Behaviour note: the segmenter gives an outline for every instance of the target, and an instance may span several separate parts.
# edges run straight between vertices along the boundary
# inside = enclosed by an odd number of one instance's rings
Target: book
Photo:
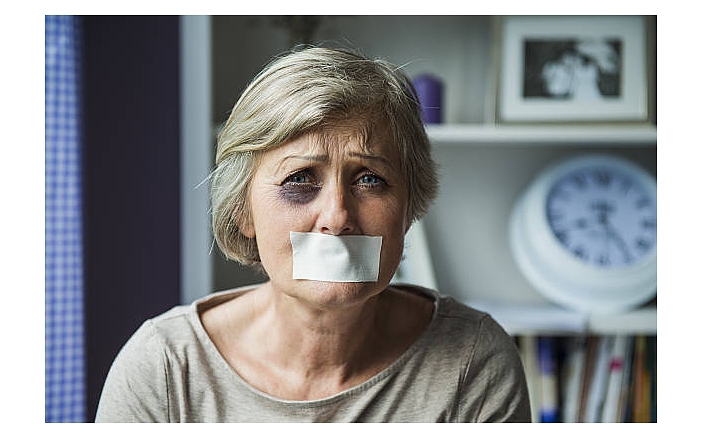
[[[581,402],[582,384],[586,358],[587,340],[586,336],[568,337],[567,344],[567,351],[566,358],[562,365],[562,389],[561,393],[562,397],[562,422],[569,423],[576,423],[580,421],[579,413],[579,409]]]
[[[596,358],[588,389],[589,391],[586,401],[584,422],[591,423],[596,423],[600,421],[603,404],[605,396],[609,372],[609,366],[612,348],[614,342],[615,336],[600,336]]]
[[[557,336],[523,335],[516,338],[527,380],[533,422],[597,423],[640,422],[656,422],[656,335],[634,335],[625,333],[613,335],[584,334],[573,336]]]
[[[557,385],[558,385],[555,340],[551,337],[538,337],[537,342],[537,348],[539,375],[539,422],[546,423],[554,423],[559,421]]]
[[[619,399],[618,410],[616,413],[616,422],[629,422],[629,413],[632,405],[630,401],[631,391],[631,384],[633,375],[632,370],[632,362],[634,346],[634,336],[628,336],[627,341],[625,360],[623,366],[623,377],[621,385],[621,390]]]
[[[650,422],[650,387],[651,383],[647,365],[647,355],[646,336],[642,335],[638,335],[635,339],[635,348],[633,358],[633,380],[632,409],[632,422],[639,423],[643,423]]]
[[[587,414],[587,408],[590,390],[597,358],[598,354],[600,337],[594,335],[590,335],[587,340],[581,383],[578,417],[577,422],[586,422]]]
[[[656,389],[657,381],[657,336],[648,336],[646,340],[646,348],[648,371],[650,375],[650,420],[653,424],[657,422],[657,387]]]
[[[620,404],[626,367],[630,336],[622,334],[615,336],[612,345],[608,367],[608,376],[607,380],[605,398],[602,409],[600,422],[607,423],[615,423],[621,421],[620,410]]]

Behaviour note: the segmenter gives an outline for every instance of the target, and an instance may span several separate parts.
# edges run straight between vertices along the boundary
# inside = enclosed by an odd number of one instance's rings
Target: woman
[[[437,191],[437,176],[416,99],[408,79],[393,65],[340,50],[309,48],[276,59],[244,91],[219,135],[215,169],[211,177],[214,234],[219,247],[231,259],[261,267],[269,279],[263,284],[220,292],[147,321],[124,346],[110,370],[98,408],[97,421],[221,422],[350,421],[393,422],[530,421],[530,413],[523,371],[513,340],[488,316],[419,286],[388,286],[401,259],[406,231],[425,213]]]

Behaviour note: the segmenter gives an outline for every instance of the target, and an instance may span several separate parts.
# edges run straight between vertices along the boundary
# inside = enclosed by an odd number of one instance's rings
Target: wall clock
[[[518,267],[525,277],[541,294],[554,303],[584,312],[595,313],[611,313],[629,310],[650,300],[656,295],[657,229],[657,210],[656,179],[642,168],[625,159],[601,154],[590,154],[570,158],[550,166],[538,175],[516,202],[511,213],[509,228],[510,248]]]

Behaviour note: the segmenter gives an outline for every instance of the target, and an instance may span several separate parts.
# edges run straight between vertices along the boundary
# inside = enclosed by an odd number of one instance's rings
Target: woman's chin
[[[299,280],[299,288],[296,289],[298,296],[310,303],[325,307],[343,307],[356,304],[364,301],[384,290],[385,286],[381,286],[378,282],[339,282],[307,280]]]

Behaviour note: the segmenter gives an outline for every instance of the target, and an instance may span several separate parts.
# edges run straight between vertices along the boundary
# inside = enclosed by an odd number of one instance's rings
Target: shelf
[[[634,146],[657,145],[657,128],[653,125],[500,125],[474,124],[442,124],[426,126],[428,134],[433,144],[438,145],[460,145],[469,146],[490,144],[495,145],[569,145],[573,146],[586,145]]]
[[[638,309],[625,313],[617,315],[595,316],[589,317],[588,328],[590,332],[601,334],[616,333],[649,334],[654,336],[657,332],[657,310],[656,306],[651,306]]]
[[[472,307],[489,313],[511,336],[537,334],[578,334],[582,333],[601,334],[619,334],[624,333],[653,335],[657,333],[657,306],[648,306],[623,313],[607,315],[591,315],[569,310],[552,305],[518,304],[513,304],[501,302],[487,302],[479,301],[466,304]]]

